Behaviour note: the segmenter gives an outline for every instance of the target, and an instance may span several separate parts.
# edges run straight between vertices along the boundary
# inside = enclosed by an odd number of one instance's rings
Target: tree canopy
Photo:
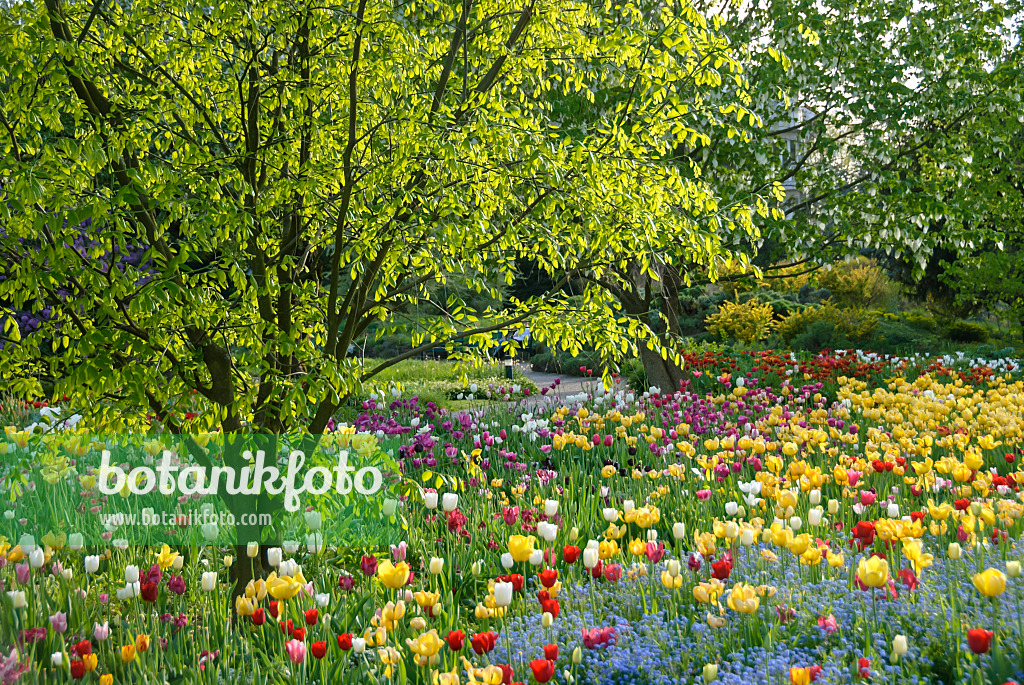
[[[671,160],[678,146],[705,144],[711,127],[758,118],[750,109],[743,71],[719,25],[685,1],[647,11],[635,5],[563,0],[465,0],[445,3],[363,0],[353,3],[134,1],[45,0],[18,4],[3,11],[0,53],[0,149],[3,165],[0,301],[7,307],[0,372],[21,393],[51,392],[114,427],[139,422],[141,405],[171,429],[183,428],[171,412],[197,405],[205,428],[322,431],[341,400],[386,365],[364,370],[346,351],[371,324],[413,307],[420,314],[417,342],[426,347],[462,339],[486,348],[493,332],[529,318],[538,339],[574,348],[586,342],[606,352],[626,350],[651,337],[640,322],[621,318],[619,303],[601,287],[567,299],[560,283],[582,274],[615,283],[652,273],[653,258],[709,264],[728,235],[756,235],[749,208],[720,205],[707,180]],[[532,260],[555,279],[553,291],[489,311],[473,311],[435,286],[456,272],[471,289],[513,280],[521,259]],[[557,104],[571,97],[594,117],[572,121]],[[17,326],[12,311],[32,312],[32,327]]]

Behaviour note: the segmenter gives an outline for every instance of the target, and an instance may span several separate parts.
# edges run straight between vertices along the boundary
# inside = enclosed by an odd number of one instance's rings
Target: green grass
[[[534,395],[539,389],[518,369],[514,369],[512,382],[506,381],[504,365],[496,363],[482,363],[474,365],[460,362],[405,360],[383,371],[368,383],[369,391],[386,390],[396,385],[400,386],[403,396],[417,396],[422,404],[433,400],[438,406],[454,409],[466,408],[490,401],[500,401],[496,396],[488,400],[484,394],[489,385],[504,386],[515,384],[528,389]],[[459,395],[469,395],[472,383],[478,386],[473,400],[459,399]],[[367,358],[364,363],[368,369],[381,361]]]

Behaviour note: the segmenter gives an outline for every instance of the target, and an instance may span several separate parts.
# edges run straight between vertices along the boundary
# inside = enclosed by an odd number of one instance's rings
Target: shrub
[[[832,301],[826,301],[818,305],[795,311],[781,320],[777,327],[780,337],[789,344],[816,324],[823,321],[835,329],[837,335],[850,341],[864,341],[872,336],[878,324],[878,320],[872,313],[855,309],[839,309]],[[816,334],[820,337],[824,329],[819,327]]]
[[[937,330],[938,324],[935,318],[925,314],[907,313],[904,318],[907,324],[915,328],[933,332]]]
[[[773,310],[771,305],[752,298],[745,302],[724,302],[718,310],[706,319],[709,332],[714,334],[725,340],[737,341],[749,344],[760,341],[767,337],[773,326]]]
[[[838,331],[835,323],[824,319],[814,320],[803,332],[792,339],[791,348],[816,353],[824,349],[844,349],[850,346],[849,341]]]
[[[957,321],[948,325],[945,331],[946,337],[955,342],[976,342],[983,343],[989,341],[989,332],[983,325],[975,323],[963,321]]]
[[[783,294],[769,290],[759,290],[754,292],[741,294],[737,299],[738,302],[744,302],[755,298],[771,306],[776,317],[783,317],[795,311],[803,310],[806,306],[798,301],[795,295],[787,294]]]
[[[856,308],[877,308],[887,306],[895,296],[896,288],[883,271],[873,260],[862,257],[853,262],[841,262],[821,272],[818,277],[818,285],[831,291],[834,301],[840,306]]]

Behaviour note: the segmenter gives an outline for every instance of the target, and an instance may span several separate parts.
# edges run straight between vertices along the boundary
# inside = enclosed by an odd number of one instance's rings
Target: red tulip
[[[274,619],[279,618],[279,605],[280,605],[279,601],[274,600],[269,603],[269,612]]]
[[[563,559],[570,565],[575,563],[579,558],[581,553],[581,549],[573,545],[566,545],[563,549]]]
[[[503,675],[502,680],[503,685],[511,685],[514,674],[513,668],[507,664],[498,664],[498,666],[501,670]]]
[[[88,655],[92,653],[92,647],[91,643],[87,640],[83,640],[74,645],[74,652],[79,656],[83,656]]]
[[[862,657],[858,659],[858,673],[860,677],[865,678],[870,678],[870,659]]]
[[[544,587],[550,588],[554,586],[557,581],[558,573],[556,569],[545,569],[538,574],[539,577]]]
[[[254,610],[253,614],[250,616],[251,620],[254,625],[261,626],[265,623],[266,619],[266,615],[265,611],[262,607]]]
[[[612,582],[616,582],[620,580],[622,576],[622,566],[618,564],[604,566],[603,574],[605,579]]]
[[[83,660],[77,659],[70,662],[70,671],[73,678],[77,680],[84,678],[85,674],[85,664]]]
[[[972,629],[968,631],[967,639],[969,648],[976,654],[983,654],[988,652],[990,648],[993,635],[992,631],[981,629]]]
[[[307,625],[312,626],[317,624],[319,617],[319,611],[315,608],[310,608],[304,612],[304,618]]]
[[[544,646],[544,653],[546,659],[553,662],[558,660],[559,653],[559,649],[557,645],[553,644],[549,644]]]
[[[464,632],[460,630],[450,631],[447,636],[446,639],[448,646],[451,651],[458,651],[463,648],[465,640],[465,636]]]
[[[536,659],[530,662],[529,666],[533,673],[535,680],[539,683],[547,683],[553,678],[555,671],[555,666],[553,661],[541,659]]]
[[[560,611],[560,605],[556,599],[550,599],[541,601],[542,612],[551,614],[553,618],[557,618]]]
[[[371,555],[363,555],[360,564],[360,569],[365,575],[370,576],[376,573],[377,567],[377,560],[375,556]]]
[[[484,654],[489,652],[494,649],[496,642],[497,634],[492,631],[476,634],[471,637],[472,649],[478,654]]]
[[[152,603],[156,601],[158,596],[158,586],[156,582],[149,581],[141,584],[141,597],[144,601]]]
[[[305,629],[300,627],[301,628],[295,628],[291,634],[292,638],[300,642],[304,641],[305,635]]]
[[[727,557],[723,557],[723,558],[712,563],[712,573],[713,577],[719,580],[726,580],[728,579],[732,569],[732,563],[731,559]]]
[[[315,641],[311,646],[311,652],[313,656],[317,659],[322,659],[326,654],[327,650],[327,646],[326,642],[321,640],[322,641]]]
[[[351,649],[352,645],[353,635],[350,633],[342,633],[337,636],[337,641],[338,645],[342,650],[347,651]]]

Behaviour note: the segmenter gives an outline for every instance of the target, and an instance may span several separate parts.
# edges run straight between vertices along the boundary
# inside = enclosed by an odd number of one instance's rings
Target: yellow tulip
[[[534,536],[512,535],[508,541],[508,547],[514,561],[522,563],[528,561],[533,554],[536,540]]]
[[[128,663],[134,660],[136,656],[136,647],[133,643],[129,645],[125,645],[121,647],[121,658],[124,663]]]
[[[861,558],[858,564],[857,573],[862,583],[868,587],[877,588],[884,586],[888,580],[889,574],[889,568],[887,560],[877,557],[872,556]]]
[[[994,597],[1003,593],[1006,588],[1006,576],[1000,571],[996,569],[990,568],[982,572],[973,576],[971,580],[980,593],[987,597]]]
[[[760,599],[754,586],[741,583],[736,583],[730,592],[727,601],[728,607],[739,613],[746,614],[754,613],[758,608],[760,604]]]
[[[157,559],[157,563],[160,569],[165,570],[169,568],[173,565],[174,561],[179,555],[177,552],[173,552],[167,544],[163,544],[159,553],[156,553]]]
[[[398,589],[402,587],[407,583],[410,571],[409,566],[406,562],[401,562],[394,566],[390,560],[384,560],[378,565],[377,574],[378,579],[387,587],[391,589]]]

